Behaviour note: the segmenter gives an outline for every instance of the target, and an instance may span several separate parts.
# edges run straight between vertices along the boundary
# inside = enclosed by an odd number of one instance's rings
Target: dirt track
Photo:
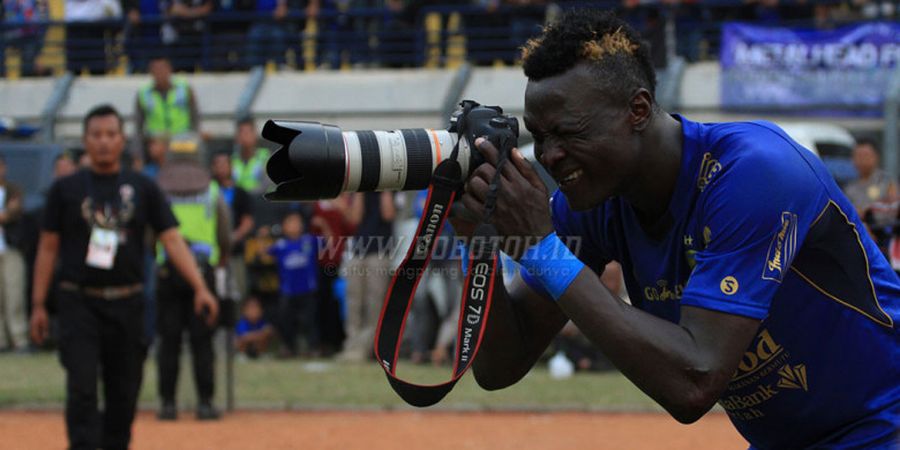
[[[668,449],[712,450],[745,449],[747,445],[731,426],[725,414],[710,414],[694,425],[683,426],[663,414],[526,413],[358,412],[258,412],[244,411],[228,415],[221,422],[197,423],[191,414],[182,412],[179,422],[161,423],[149,412],[141,413],[134,428],[133,449],[212,449],[354,449],[369,450],[392,449],[408,450],[427,449],[514,449],[614,449],[619,450]],[[0,415],[0,447],[15,449],[62,449],[66,444],[62,412],[34,412],[2,411]]]

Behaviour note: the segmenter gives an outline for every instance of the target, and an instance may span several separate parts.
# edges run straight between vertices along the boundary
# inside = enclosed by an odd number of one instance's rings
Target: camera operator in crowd
[[[114,108],[104,105],[90,109],[83,121],[83,143],[90,160],[89,168],[56,181],[48,193],[33,282],[31,329],[32,338],[39,344],[48,336],[48,319],[45,304],[57,256],[62,259],[58,299],[60,358],[66,371],[66,401],[65,414],[70,449],[128,448],[146,352],[144,337],[142,281],[143,272],[144,231],[149,226],[155,231],[175,267],[193,289],[193,312],[206,318],[208,324],[215,323],[219,305],[204,283],[165,197],[156,184],[147,178],[122,167],[121,156],[125,146],[122,118]],[[102,375],[105,405],[102,415],[98,410],[97,376]]]

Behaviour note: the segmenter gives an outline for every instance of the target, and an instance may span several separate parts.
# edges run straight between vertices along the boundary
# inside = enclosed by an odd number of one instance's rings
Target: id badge
[[[112,268],[113,266],[118,246],[118,233],[114,230],[94,226],[92,230],[86,260],[86,264],[90,267],[108,270]]]

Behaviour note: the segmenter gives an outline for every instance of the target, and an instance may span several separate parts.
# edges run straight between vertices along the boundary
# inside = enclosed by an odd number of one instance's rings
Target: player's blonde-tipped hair
[[[594,61],[601,61],[607,55],[623,54],[633,56],[640,46],[630,40],[620,27],[612,33],[603,35],[598,39],[593,39],[583,43],[582,55],[586,59]]]
[[[523,68],[527,77],[535,81],[564,73],[579,63],[590,62],[596,67],[599,80],[628,92],[637,87],[645,88],[652,94],[655,90],[656,78],[647,47],[636,32],[626,23],[608,11],[588,10],[573,10],[564,13],[558,21],[544,28],[540,35],[526,42],[522,49]]]

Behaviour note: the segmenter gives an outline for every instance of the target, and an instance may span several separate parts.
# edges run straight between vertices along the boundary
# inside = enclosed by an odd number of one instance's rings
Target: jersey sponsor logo
[[[786,364],[777,372],[781,377],[778,382],[778,387],[792,389],[801,389],[808,392],[808,384],[805,364],[798,364],[792,367],[791,365]]]
[[[797,244],[798,216],[792,212],[784,211],[781,216],[781,225],[778,231],[773,238],[770,244],[762,276],[763,279],[779,282],[783,280],[785,270],[796,252]]]
[[[788,389],[808,392],[806,365],[801,363],[791,365],[789,361],[791,355],[782,345],[777,342],[768,329],[763,329],[743,356],[734,375],[727,388],[728,394],[721,397],[719,403],[733,419],[748,421],[766,416],[762,404]]]
[[[703,155],[703,158],[701,164],[697,184],[698,189],[702,192],[710,183],[716,174],[720,171],[722,167],[718,160],[712,158],[712,154],[708,152]]]
[[[790,364],[790,353],[774,339],[768,329],[763,329],[743,356],[734,375],[727,388],[727,393],[720,398],[719,403],[733,419],[748,421],[765,417],[764,404],[786,390],[808,391],[806,368],[805,364]]]
[[[676,300],[681,300],[684,289],[684,284],[674,284],[674,287],[670,288],[668,280],[657,280],[656,287],[644,287],[644,299],[651,302],[662,302]]]
[[[738,370],[734,377],[735,380],[751,374],[765,366],[769,362],[783,351],[783,347],[777,343],[775,341],[767,329],[763,329],[757,336],[756,346],[745,352],[738,366]]]
[[[779,392],[770,384],[757,386],[753,392],[747,395],[733,395],[720,399],[719,403],[728,411],[748,408],[757,406],[769,400]]]
[[[721,280],[720,284],[720,288],[722,292],[726,295],[733,295],[737,292],[739,288],[739,284],[736,278],[732,276],[727,276]]]

